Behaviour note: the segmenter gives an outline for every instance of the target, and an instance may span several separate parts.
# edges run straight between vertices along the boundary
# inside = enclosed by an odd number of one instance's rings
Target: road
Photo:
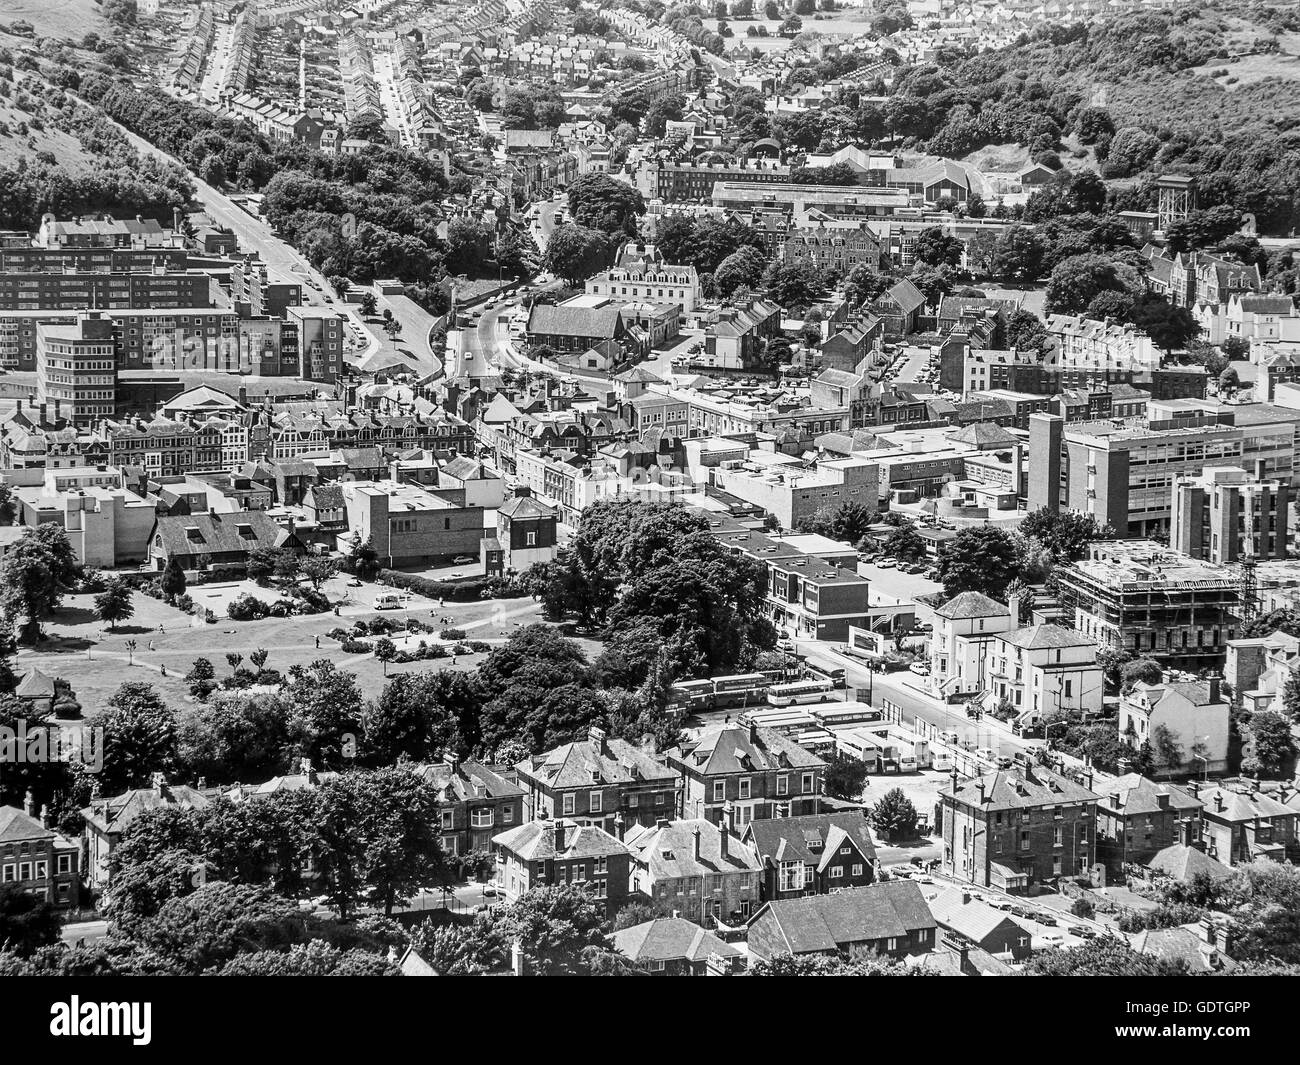
[[[376,297],[377,306],[381,314],[385,308],[389,309],[401,328],[395,339],[390,340],[385,336],[377,341],[377,346],[357,363],[363,369],[369,369],[372,363],[386,364],[392,355],[397,355],[403,364],[422,377],[439,375],[443,369],[442,353],[433,351],[429,341],[430,331],[439,323],[439,319],[408,297],[400,294],[383,294],[376,285],[369,289]]]

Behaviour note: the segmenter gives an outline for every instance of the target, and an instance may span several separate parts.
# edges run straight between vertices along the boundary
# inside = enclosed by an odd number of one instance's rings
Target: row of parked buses
[[[787,681],[785,671],[773,670],[679,682],[671,686],[669,693],[669,708],[687,714],[703,711],[766,705],[780,707],[804,703],[826,702],[832,699],[837,688],[845,688],[845,674],[842,668],[809,661],[804,667],[809,676],[799,681]]]

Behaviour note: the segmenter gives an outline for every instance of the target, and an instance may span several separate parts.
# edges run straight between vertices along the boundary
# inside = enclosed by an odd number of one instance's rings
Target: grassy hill
[[[95,0],[0,0],[0,23],[7,25],[17,20],[24,20],[32,24],[37,36],[50,36],[78,41],[89,32],[103,33],[107,27]]]

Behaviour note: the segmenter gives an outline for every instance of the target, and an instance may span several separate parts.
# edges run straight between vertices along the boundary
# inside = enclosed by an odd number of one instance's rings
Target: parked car
[[[1000,755],[996,759],[996,764],[998,768],[1003,770],[1012,768],[1015,763],[1013,761],[1010,757]]]
[[[1044,946],[1050,949],[1060,948],[1064,944],[1065,940],[1064,935],[1058,931],[1048,931],[1035,938],[1039,939]]]
[[[1033,919],[1038,923],[1047,926],[1056,926],[1058,923],[1056,916],[1046,912],[1037,912],[1033,915]]]
[[[886,558],[880,560],[875,564],[882,569],[887,569],[896,568],[898,564],[895,560]]]
[[[909,665],[909,671],[919,676],[928,676],[930,672],[929,668],[926,664],[919,662],[914,662]]]
[[[453,563],[457,565],[463,565],[472,564],[477,561],[476,559],[471,556],[465,555],[454,557]]]

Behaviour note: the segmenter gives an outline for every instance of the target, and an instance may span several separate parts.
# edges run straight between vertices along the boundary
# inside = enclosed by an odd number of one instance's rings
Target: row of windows
[[[742,777],[737,780],[738,797],[742,800],[752,798],[752,777]],[[726,797],[727,784],[726,780],[714,780],[713,785],[713,802],[725,801]],[[776,795],[781,796],[789,794],[789,774],[779,774],[776,780]],[[807,772],[802,774],[801,780],[803,793],[812,793],[815,789],[815,773]]]

